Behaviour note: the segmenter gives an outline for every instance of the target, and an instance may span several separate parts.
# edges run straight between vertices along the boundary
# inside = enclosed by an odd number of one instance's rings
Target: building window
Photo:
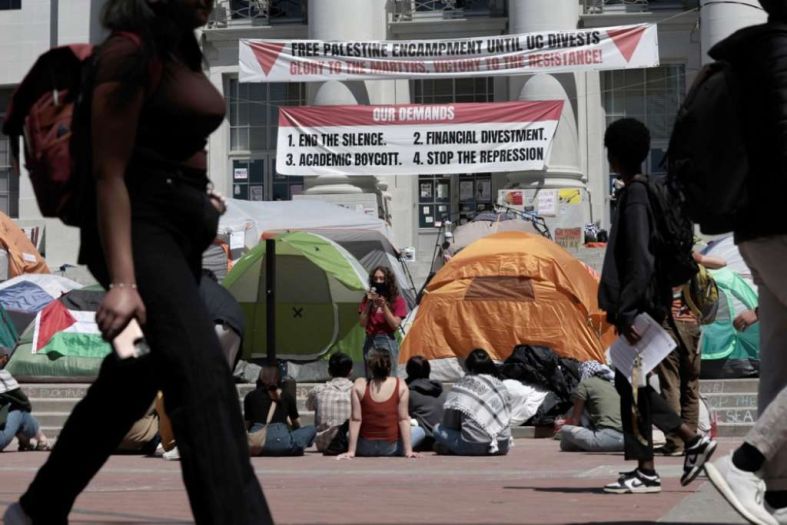
[[[442,221],[451,219],[451,180],[445,177],[432,175],[426,176],[421,175],[419,178],[418,190],[419,228],[432,228],[437,227],[437,223]]]
[[[275,0],[263,2],[256,0],[230,0],[229,4],[230,10],[230,15],[232,19],[263,19],[269,23],[277,21],[287,22],[303,20],[305,16],[306,8],[305,2],[301,0]]]
[[[0,0],[0,10],[17,10],[21,9],[21,0]]]
[[[435,79],[425,79],[413,81],[412,89],[414,103],[423,104],[467,102],[491,102],[494,98],[494,79],[489,77],[479,78]]]
[[[305,85],[296,83],[239,83],[236,78],[229,81],[228,98],[230,130],[230,156],[232,179],[232,197],[247,200],[288,200],[303,191],[303,177],[283,176],[275,172],[277,134],[278,130],[278,111],[280,106],[299,106],[305,104]]]
[[[647,173],[655,175],[663,174],[664,169],[660,165],[666,150],[678,110],[685,94],[685,65],[667,65],[655,68],[610,71],[602,73],[602,91],[607,125],[621,118],[634,118],[640,120],[649,128],[651,136],[651,151],[643,170]]]
[[[469,221],[478,213],[494,209],[492,194],[492,183],[491,174],[487,173],[473,174],[460,175],[458,185],[459,185],[458,196],[459,203],[458,214],[458,223],[463,224]]]
[[[18,218],[19,186],[19,175],[14,168],[12,164],[11,144],[9,139],[6,135],[0,134],[0,211],[13,218]],[[11,90],[0,90],[0,127],[4,119],[4,113],[10,99],[12,92]]]
[[[461,174],[463,175],[427,176],[419,176],[418,195],[418,215],[420,228],[434,228],[436,222],[447,220],[465,222],[473,217],[479,210],[492,208],[492,198],[491,176],[487,174]],[[413,102],[417,104],[439,104],[461,102],[490,102],[494,100],[494,80],[490,78],[458,78],[456,79],[425,79],[412,81]],[[477,189],[483,190],[483,199],[478,199]],[[486,199],[488,193],[490,198]]]

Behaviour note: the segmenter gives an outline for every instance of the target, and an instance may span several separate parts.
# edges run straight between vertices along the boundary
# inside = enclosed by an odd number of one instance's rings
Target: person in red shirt
[[[369,275],[369,286],[370,290],[363,299],[359,307],[359,323],[366,328],[366,338],[363,349],[364,363],[367,377],[369,373],[366,358],[369,351],[374,348],[385,348],[390,351],[392,359],[392,375],[396,377],[399,354],[399,346],[395,334],[407,313],[407,306],[400,294],[396,279],[391,269],[385,266],[377,266]]]

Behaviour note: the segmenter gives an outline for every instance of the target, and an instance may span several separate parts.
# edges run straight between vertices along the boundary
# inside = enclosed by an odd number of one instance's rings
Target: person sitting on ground
[[[262,451],[262,455],[289,456],[302,455],[305,449],[311,447],[316,435],[316,428],[312,425],[301,427],[295,394],[284,385],[281,372],[278,366],[264,366],[256,388],[247,394],[244,400],[244,417],[249,434],[257,432],[267,425],[267,437]]]
[[[158,449],[161,442],[161,438],[159,434],[159,420],[156,411],[156,402],[154,401],[144,416],[135,422],[118,445],[117,452],[129,454],[135,454],[154,455]]]
[[[398,378],[391,377],[392,361],[391,352],[386,348],[374,348],[368,353],[366,362],[371,376],[369,380],[362,378],[357,379],[352,390],[352,407],[350,423],[350,438],[348,452],[339,455],[337,459],[351,459],[356,456],[403,456],[409,458],[422,457],[413,451],[425,437],[425,431],[420,427],[411,425],[408,409],[409,399],[409,391],[405,383]]]
[[[447,395],[443,420],[434,430],[434,450],[440,454],[471,455],[505,455],[509,451],[511,435],[510,425],[511,417],[511,400],[509,391],[497,377],[497,367],[486,351],[482,349],[475,349],[469,354],[464,363],[467,374],[454,385]]]
[[[32,406],[29,400],[11,374],[4,368],[8,361],[10,352],[6,347],[0,347],[0,451],[6,448],[16,436],[19,444],[18,451],[25,451],[35,450],[40,451],[50,451],[50,445],[38,422],[31,413]],[[35,446],[31,443],[32,438],[36,441]]]
[[[315,444],[318,451],[324,452],[351,416],[351,392],[353,384],[349,378],[353,369],[353,361],[349,356],[341,352],[337,352],[330,357],[328,367],[329,373],[332,379],[326,383],[316,387],[309,392],[306,404],[306,408],[315,412],[316,437]]]
[[[426,437],[420,449],[431,449],[433,441],[433,434],[434,428],[442,419],[444,412],[444,405],[446,394],[441,383],[430,379],[431,368],[428,360],[421,356],[414,356],[408,360],[406,367],[407,377],[406,382],[409,388],[409,413],[417,422],[420,427],[424,429]]]
[[[614,386],[614,372],[608,367],[596,361],[587,361],[580,365],[582,380],[572,394],[573,406],[570,416],[564,420],[560,429],[560,446],[562,451],[613,452],[624,451],[624,439],[620,411],[620,398]],[[590,420],[590,426],[582,426],[582,415],[586,410]]]

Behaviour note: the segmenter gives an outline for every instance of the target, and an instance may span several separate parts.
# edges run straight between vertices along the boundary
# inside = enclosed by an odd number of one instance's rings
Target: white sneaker
[[[658,474],[651,476],[644,474],[638,468],[630,472],[621,472],[617,481],[606,485],[603,490],[608,493],[621,494],[629,494],[656,493],[661,492],[661,483]]]
[[[163,457],[164,453],[166,452],[162,444],[160,442],[153,453],[153,457],[159,457],[157,458]]]
[[[768,512],[764,505],[764,499],[766,488],[765,482],[754,473],[742,471],[733,465],[730,454],[713,463],[706,463],[705,468],[706,474],[711,482],[721,494],[740,515],[755,525],[779,525],[777,519]]]
[[[180,457],[179,452],[177,446],[168,451],[164,452],[162,456],[164,460],[173,461],[179,461]]]
[[[3,523],[7,525],[32,525],[32,520],[25,512],[18,501],[8,506],[3,516]]]

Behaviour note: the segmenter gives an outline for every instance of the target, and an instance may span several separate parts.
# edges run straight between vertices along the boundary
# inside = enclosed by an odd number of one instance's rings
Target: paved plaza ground
[[[398,458],[362,458],[341,462],[312,452],[301,458],[253,458],[253,465],[262,482],[277,524],[351,524],[374,523],[488,524],[693,523],[719,524],[742,523],[703,477],[684,489],[678,480],[683,458],[657,458],[657,467],[664,483],[661,495],[606,495],[599,488],[616,477],[618,470],[634,468],[618,454],[561,453],[555,440],[520,439],[508,456],[491,458],[448,457],[429,454],[417,461]],[[71,523],[190,523],[190,513],[178,463],[136,456],[114,456],[77,501],[71,517]],[[46,457],[46,453],[0,453],[0,505],[2,509],[20,495]],[[724,440],[717,453],[717,458],[731,449],[737,440]]]

